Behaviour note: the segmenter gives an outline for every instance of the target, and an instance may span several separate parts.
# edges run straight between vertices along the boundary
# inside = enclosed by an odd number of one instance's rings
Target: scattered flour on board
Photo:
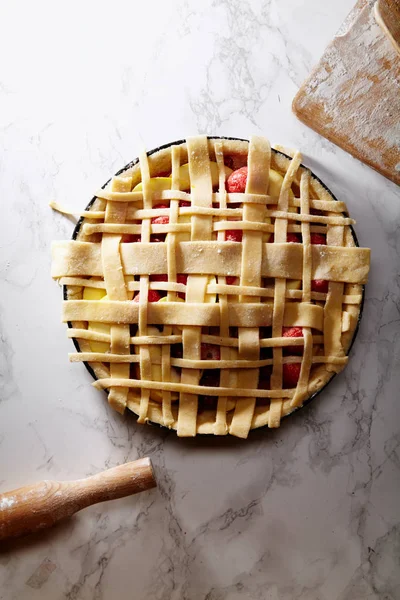
[[[302,106],[307,107],[309,100],[308,95],[314,99],[313,104],[321,105],[329,120],[325,127],[337,130],[342,124],[344,129],[352,132],[351,142],[357,146],[362,146],[369,159],[383,166],[381,146],[390,146],[397,154],[400,150],[400,78],[398,70],[387,70],[387,62],[396,52],[376,21],[369,3],[361,11],[356,27],[348,29],[344,35],[336,36],[334,43],[328,47],[319,66],[306,82]],[[369,92],[378,80],[380,88],[379,100]]]
[[[12,507],[15,503],[16,502],[15,497],[11,496],[9,497],[0,497],[0,510],[1,510]]]

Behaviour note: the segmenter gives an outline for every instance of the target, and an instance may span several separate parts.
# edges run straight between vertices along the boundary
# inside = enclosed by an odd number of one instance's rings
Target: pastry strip
[[[291,406],[296,407],[302,404],[308,394],[308,384],[312,362],[313,342],[312,330],[308,327],[303,327],[304,346],[303,353],[303,358],[298,382],[295,394],[291,401]],[[303,293],[302,300],[303,304],[309,304],[311,300],[312,251],[310,232],[310,226],[308,222],[304,221],[302,225],[303,261],[303,272],[302,283]],[[300,185],[301,203],[300,209],[302,214],[308,215],[310,210],[309,195],[310,173],[305,169],[301,175]]]
[[[137,303],[138,311],[138,335],[143,336],[148,334],[148,310],[149,274],[145,272],[140,274],[139,302]],[[143,150],[139,156],[139,160],[141,172],[143,193],[143,205],[144,209],[150,209],[153,204],[152,192],[150,184],[150,173],[147,155]],[[140,379],[152,379],[152,372],[150,348],[147,346],[139,345],[140,367]],[[140,406],[138,416],[138,423],[145,423],[148,419],[148,407],[150,398],[150,394],[148,389],[141,388]],[[150,218],[143,218],[141,225],[141,243],[149,243],[150,239]]]
[[[108,298],[112,301],[128,301],[128,294],[119,249],[122,236],[111,234],[103,234],[101,245],[101,253],[105,287]],[[129,325],[115,323],[111,326],[110,333],[111,337],[110,352],[124,355],[130,353],[130,332]],[[126,218],[126,205],[112,202],[107,202],[104,221],[114,223],[123,223]],[[108,400],[111,406],[123,414],[127,402],[128,388],[115,388],[111,387],[109,393]],[[111,183],[111,190],[122,194],[131,190],[131,178],[125,178],[115,177]],[[129,365],[121,363],[114,363],[110,365],[111,378],[121,379],[119,378],[129,379]]]
[[[243,234],[240,284],[242,291],[239,301],[243,303],[260,301],[260,297],[256,298],[244,295],[246,286],[261,286],[263,244],[262,231],[254,231],[244,230]],[[266,194],[268,190],[271,155],[270,145],[265,138],[252,137],[249,144],[248,161],[248,173],[246,187],[246,193],[253,193]],[[231,425],[229,429],[230,433],[239,437],[246,438],[250,429],[256,401],[254,397],[252,398],[243,397],[238,399],[236,405]],[[244,359],[250,361],[258,359],[260,351],[258,327],[239,327],[239,359]],[[243,218],[248,221],[263,223],[266,217],[266,211],[263,205],[244,205],[243,212]],[[238,373],[238,388],[257,388],[259,379],[259,369],[250,370]]]
[[[212,207],[212,183],[208,152],[208,145],[206,135],[187,139],[191,191],[191,201],[193,207]],[[183,391],[180,395],[177,432],[178,436],[195,436],[197,429],[198,396]],[[192,326],[186,325],[183,330],[183,354],[184,358],[199,359],[201,354],[201,326]],[[194,274],[187,277],[186,303],[193,302],[204,303],[207,283],[207,276]],[[191,220],[191,240],[210,240],[212,231],[212,218],[208,216],[192,215]],[[197,385],[200,379],[200,370],[183,370],[181,376],[181,384],[192,385]]]
[[[301,155],[296,153],[290,163],[282,185],[276,214],[282,215],[275,220],[275,230],[274,239],[275,243],[285,243],[287,236],[287,211],[289,204],[289,192],[301,162]],[[282,329],[284,322],[286,287],[286,281],[285,277],[281,275],[275,279],[275,288],[272,325],[272,337],[280,337],[282,334]],[[271,377],[271,389],[278,389],[282,388],[282,347],[274,347],[273,352],[273,356],[274,362]],[[269,427],[278,427],[280,423],[282,408],[282,399],[277,398],[271,401],[268,423]]]
[[[180,243],[176,248],[176,268],[179,273],[192,274],[199,272],[212,275],[240,275],[241,265],[241,246],[238,242],[194,241]],[[311,250],[312,254],[312,278],[347,283],[365,283],[368,277],[369,249],[363,248],[313,245]],[[57,278],[68,276],[103,276],[99,244],[86,242],[71,241],[53,242],[52,247],[53,262],[52,267],[52,277]],[[261,270],[261,276],[265,278],[282,277],[286,279],[301,279],[303,266],[303,249],[301,244],[279,243],[263,243]],[[154,274],[165,274],[167,270],[167,251],[165,243],[124,243],[120,250],[125,275]]]
[[[214,149],[219,172],[219,181],[218,196],[219,208],[224,211],[227,207],[227,193],[225,187],[225,170],[223,150],[223,144],[220,140],[214,143]],[[219,395],[218,397],[214,429],[214,435],[225,435],[228,433],[227,414],[228,397]],[[222,292],[219,296],[220,320],[220,334],[221,338],[229,338],[229,317],[228,313],[229,307],[228,296]],[[220,387],[236,387],[237,381],[237,376],[235,371],[223,370],[220,375]],[[221,361],[237,358],[237,349],[225,345],[220,348]],[[217,236],[218,241],[225,241],[225,230],[219,230]],[[226,288],[226,278],[220,275],[217,279],[218,284]],[[214,223],[214,231],[216,223]]]
[[[169,218],[170,232],[167,238],[167,249],[168,283],[172,283],[176,282],[177,275],[175,254],[176,256],[177,235],[171,231],[171,229],[176,223],[178,226],[179,204],[179,191],[180,183],[179,179],[180,159],[180,146],[173,146],[171,150],[172,184],[172,191],[174,195],[171,199],[170,204]],[[174,420],[172,412],[172,396],[170,391],[163,390],[163,397],[162,407],[163,415],[163,420],[167,427],[172,427]],[[162,381],[171,381],[171,345],[162,347],[162,368],[161,373],[162,377]],[[172,290],[169,290],[167,296],[168,301],[171,302],[177,299],[176,293]],[[172,329],[171,325],[166,325],[163,329],[164,336],[171,337]],[[178,343],[182,343],[182,335],[180,339]]]

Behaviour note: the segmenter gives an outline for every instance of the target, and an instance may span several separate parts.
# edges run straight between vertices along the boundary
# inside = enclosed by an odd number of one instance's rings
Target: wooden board
[[[400,56],[393,42],[378,24],[374,16],[374,0],[359,0],[311,74],[301,87],[293,102],[293,110],[301,121],[360,160],[369,165],[400,186]]]
[[[377,0],[374,6],[374,11],[375,17],[378,23],[389,38],[398,53],[400,54],[400,0]]]

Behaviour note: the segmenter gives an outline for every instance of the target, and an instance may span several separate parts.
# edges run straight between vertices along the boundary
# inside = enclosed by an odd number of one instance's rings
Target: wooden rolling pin
[[[143,458],[110,469],[88,478],[68,482],[50,481],[44,481],[17,489],[0,495],[0,540],[21,536],[50,527],[86,507],[101,502],[124,497],[155,487],[156,485],[150,458]]]

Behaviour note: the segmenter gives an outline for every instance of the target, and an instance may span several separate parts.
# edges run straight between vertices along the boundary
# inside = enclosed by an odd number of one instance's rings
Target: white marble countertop
[[[352,0],[325,2],[317,0],[185,0],[142,2],[26,2],[7,2],[3,9],[0,49],[2,55],[0,181],[1,192],[0,253],[0,492],[37,480],[80,478],[139,456],[150,455],[158,471],[159,488],[135,497],[91,507],[56,529],[0,552],[0,598],[6,600],[206,600],[333,600],[396,599],[400,598],[399,453],[399,318],[400,189],[299,123],[291,112],[291,100],[352,6]],[[71,236],[72,222],[49,209],[50,199],[81,209],[110,174],[137,156],[142,144],[149,148],[199,132],[246,137],[255,133],[304,152],[304,160],[348,206],[358,223],[356,229],[361,245],[372,247],[372,269],[362,323],[347,369],[309,406],[284,422],[278,431],[262,430],[245,441],[234,439],[181,439],[159,428],[138,426],[133,417],[122,417],[108,408],[104,395],[93,388],[85,366],[67,363],[71,344],[60,321],[61,289],[50,279],[50,242]]]

